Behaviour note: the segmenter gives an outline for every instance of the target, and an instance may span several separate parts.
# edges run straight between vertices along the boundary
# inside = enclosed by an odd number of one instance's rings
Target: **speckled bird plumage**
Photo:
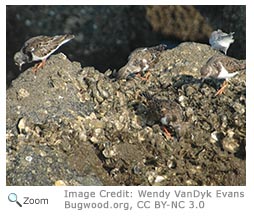
[[[224,81],[221,87],[214,96],[221,95],[225,88],[228,84],[228,80],[235,76],[241,71],[245,70],[246,68],[246,62],[243,60],[239,60],[220,54],[222,55],[215,55],[210,58],[207,62],[201,69],[200,71],[202,79],[201,86],[205,79],[211,78],[220,79],[224,79]]]
[[[244,60],[237,60],[237,59],[222,55],[215,55],[208,59],[208,60],[206,64],[202,67],[200,73],[201,73],[201,77],[204,79],[212,77],[218,79],[229,79],[233,77],[246,68],[246,64]]]
[[[161,45],[156,46],[147,48],[139,48],[135,50],[129,55],[127,64],[121,68],[119,70],[116,75],[117,80],[118,79],[125,79],[129,77],[138,73],[145,72],[150,68],[153,63],[157,60],[160,55],[162,51],[166,49],[166,45],[161,44]]]
[[[179,103],[173,100],[161,99],[158,98],[154,96],[152,96],[146,92],[146,93],[143,94],[147,100],[148,105],[149,109],[156,117],[161,124],[166,127],[172,127],[177,136],[181,133],[180,132],[184,126],[184,113],[182,108],[179,104]]]
[[[20,51],[15,54],[14,57],[15,64],[19,66],[20,70],[23,64],[28,63],[35,61],[44,61],[54,52],[61,46],[69,41],[74,38],[74,35],[71,35],[67,34],[65,35],[57,35],[52,37],[48,36],[39,36],[33,37],[26,41]]]
[[[226,56],[227,52],[227,51],[231,43],[235,42],[233,38],[234,32],[232,32],[228,34],[223,32],[219,29],[217,31],[213,31],[209,39],[209,44],[210,42],[211,47],[217,50],[223,51]]]

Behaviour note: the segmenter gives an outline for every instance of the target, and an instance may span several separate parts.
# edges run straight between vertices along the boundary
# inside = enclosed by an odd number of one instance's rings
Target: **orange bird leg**
[[[173,140],[173,138],[171,134],[166,128],[166,127],[163,126],[163,129],[165,133],[166,137],[172,140]]]
[[[43,60],[39,63],[34,66],[32,70],[34,74],[35,73],[37,72],[39,68],[43,68],[45,66],[46,60],[45,58],[44,60]]]
[[[215,95],[215,96],[220,95],[222,94],[225,89],[228,85],[228,82],[225,80],[222,85],[220,89],[219,89]]]
[[[136,76],[140,78],[142,80],[147,81],[149,78],[151,73],[149,72],[148,71],[144,77],[142,77],[140,73],[136,73],[138,74]]]

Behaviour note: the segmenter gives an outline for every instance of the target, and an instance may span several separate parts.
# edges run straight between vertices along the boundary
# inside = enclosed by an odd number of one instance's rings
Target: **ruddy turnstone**
[[[223,32],[219,29],[217,31],[213,31],[211,34],[210,39],[209,37],[209,42],[212,47],[213,48],[217,50],[223,51],[226,56],[226,54],[228,49],[230,45],[230,44],[234,42],[233,36],[234,32],[232,32],[228,34]]]
[[[147,79],[147,77],[143,77],[143,74],[140,74],[146,72],[150,67],[156,61],[160,55],[162,51],[166,49],[166,45],[162,44],[160,45],[148,48],[139,48],[133,51],[128,58],[128,62],[124,67],[120,68],[116,75],[117,80],[118,79],[127,79],[138,74],[141,78],[142,79]]]
[[[176,138],[179,138],[180,132],[184,126],[184,115],[182,107],[175,101],[172,100],[160,99],[150,95],[150,94],[146,92],[142,94],[147,100],[149,109],[159,120],[163,127],[166,137],[171,138],[172,140],[173,136],[171,134],[172,131],[175,134]],[[171,132],[168,131],[171,130]]]
[[[224,90],[228,84],[228,80],[236,75],[241,71],[246,69],[246,62],[243,60],[239,60],[223,55],[213,55],[201,69],[200,71],[202,79],[202,84],[205,79],[212,78],[221,79],[225,80],[222,85],[220,89],[217,92],[215,96],[222,94]]]
[[[42,62],[35,66],[32,72],[36,72],[39,68],[44,66],[47,58],[53,53],[61,46],[69,41],[74,38],[74,35],[66,34],[64,35],[57,35],[52,37],[48,36],[39,36],[33,37],[26,41],[20,51],[15,54],[14,57],[15,64],[18,65],[20,70],[21,70],[22,65],[26,63],[30,63],[34,61],[42,61]]]

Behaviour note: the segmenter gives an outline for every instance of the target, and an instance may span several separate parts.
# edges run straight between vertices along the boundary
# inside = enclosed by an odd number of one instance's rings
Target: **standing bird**
[[[35,65],[34,69],[33,67],[33,72],[35,72],[40,68],[44,66],[46,62],[46,59],[53,53],[61,46],[69,41],[75,37],[76,36],[67,34],[65,35],[57,35],[52,37],[48,36],[39,36],[33,37],[26,41],[23,46],[19,52],[15,53],[14,58],[15,63],[18,67],[19,65],[19,70],[21,70],[22,65],[26,63],[30,63],[34,61],[41,61],[39,64]]]
[[[223,51],[226,56],[227,52],[227,51],[231,43],[235,42],[233,38],[234,32],[232,32],[228,34],[223,32],[219,29],[217,31],[213,31],[209,39],[209,44],[210,42],[211,47],[217,50]]]
[[[205,79],[212,78],[218,79],[222,79],[226,80],[223,83],[221,87],[217,92],[215,96],[222,94],[224,90],[228,84],[228,80],[233,77],[235,76],[241,71],[246,69],[246,64],[245,60],[237,60],[237,59],[222,55],[213,55],[201,69],[200,71],[202,79],[202,84]]]
[[[133,51],[128,58],[128,62],[124,67],[120,68],[116,75],[117,80],[118,79],[127,79],[132,76],[138,75],[143,79],[147,79],[147,77],[142,77],[143,73],[147,71],[151,66],[153,64],[154,64],[160,55],[162,51],[166,49],[166,45],[162,44],[160,44],[160,45],[152,47],[146,48],[138,48]]]

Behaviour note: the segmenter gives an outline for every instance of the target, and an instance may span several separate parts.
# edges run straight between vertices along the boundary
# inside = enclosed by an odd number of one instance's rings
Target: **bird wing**
[[[70,40],[75,36],[72,35],[58,35],[53,37],[45,36],[40,36],[34,37],[25,42],[25,44],[23,48],[23,52],[26,53],[32,53],[36,56],[41,57],[46,56],[50,53],[51,53],[61,46],[61,45]]]
[[[228,34],[224,33],[223,33],[219,35],[217,40],[221,42],[225,41],[226,43],[231,42],[231,43],[234,42],[233,36],[234,32]]]
[[[244,60],[240,60],[230,57],[226,57],[228,58],[221,58],[220,60],[226,69],[226,70],[230,72],[231,71],[240,71],[246,69],[246,62]]]
[[[45,36],[35,36],[37,37],[33,37],[26,41],[22,49],[23,53],[30,53],[37,49],[41,47],[42,43],[43,45],[45,41],[49,41],[51,37]]]

